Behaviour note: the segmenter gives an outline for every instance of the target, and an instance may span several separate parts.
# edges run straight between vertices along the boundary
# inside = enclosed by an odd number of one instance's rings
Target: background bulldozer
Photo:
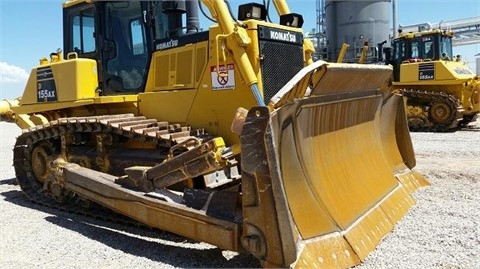
[[[453,31],[435,29],[433,30],[404,33],[400,33],[399,37],[393,40],[393,47],[394,89],[403,93],[407,98],[407,113],[410,130],[431,131],[446,131],[453,130],[459,127],[464,127],[470,123],[475,121],[480,110],[480,77],[476,75],[461,61],[460,56],[453,56],[452,47],[452,41]]]
[[[452,55],[452,40],[453,32],[439,29],[405,33],[400,32],[400,36],[392,40],[393,51],[388,47],[384,49],[386,62],[392,65],[394,74],[392,90],[406,97],[406,106],[408,124],[411,131],[450,131],[465,127],[475,121],[480,111],[480,77],[474,74],[461,59],[459,55],[452,58],[447,55]],[[343,62],[349,46],[345,42],[336,61]],[[364,46],[358,62],[365,63],[369,46]],[[379,52],[383,46],[383,42],[379,46]]]
[[[197,1],[106,1],[74,0],[64,3],[64,52],[58,51],[33,68],[22,97],[18,100],[2,102],[2,116],[16,122],[23,130],[14,147],[14,166],[18,182],[29,199],[46,205],[118,218],[118,214],[103,212],[106,208],[149,226],[166,230],[225,249],[254,254],[265,267],[350,267],[362,261],[414,203],[410,193],[428,182],[411,168],[416,166],[402,98],[390,92],[392,68],[384,66],[337,64],[311,60],[312,45],[302,34],[302,16],[291,12],[284,1],[274,1],[280,23],[269,22],[267,6],[253,3],[239,6],[236,17],[227,1],[203,0],[203,9],[216,22],[206,31],[199,30]]]

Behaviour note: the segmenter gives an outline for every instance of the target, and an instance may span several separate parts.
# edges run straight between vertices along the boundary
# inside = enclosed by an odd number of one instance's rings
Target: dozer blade
[[[426,179],[417,172],[411,170],[416,164],[413,148],[408,129],[408,124],[406,118],[406,114],[404,100],[402,97],[386,92],[383,97],[383,101],[380,125],[384,152],[388,162],[392,168],[394,174],[398,179],[410,193],[420,187],[430,185]]]
[[[241,242],[243,247],[260,259],[265,267],[343,268],[355,266],[368,255],[414,203],[409,193],[419,186],[428,184],[420,174],[409,170],[416,164],[404,114],[404,107],[401,97],[387,93],[392,69],[387,67],[347,64],[328,64],[324,62],[317,62],[298,73],[270,102],[270,110],[265,107],[252,108],[248,113],[241,135],[242,157],[242,186],[244,222]]]

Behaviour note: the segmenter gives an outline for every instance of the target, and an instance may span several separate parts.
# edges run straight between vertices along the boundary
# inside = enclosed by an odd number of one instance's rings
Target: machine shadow
[[[137,227],[135,232],[131,230],[132,236],[124,229],[121,230],[111,229],[106,226],[98,225],[93,222],[79,221],[60,216],[49,216],[44,218],[49,222],[78,233],[84,236],[113,248],[132,255],[149,259],[153,261],[165,263],[175,267],[192,268],[207,268],[218,267],[227,268],[250,267],[248,268],[260,267],[260,264],[256,258],[249,254],[239,254],[230,259],[226,259],[222,254],[222,250],[216,247],[208,248],[198,248],[200,243],[171,233],[155,229],[148,231],[139,231]],[[138,238],[137,235],[140,235],[147,238]]]
[[[18,185],[18,183],[16,179],[17,178],[12,178],[8,179],[1,179],[0,181],[0,185]]]
[[[221,249],[211,246],[211,248],[200,246],[200,242],[165,231],[147,227],[115,222],[77,213],[64,211],[32,202],[25,196],[21,190],[14,189],[0,192],[0,196],[5,197],[5,201],[19,206],[50,214],[44,219],[50,223],[74,231],[90,239],[101,243],[114,249],[120,250],[124,252],[135,256],[142,257],[155,261],[165,263],[175,267],[192,268],[210,268],[214,267],[231,268],[237,268],[242,267],[254,268],[261,267],[260,263],[253,255],[245,253],[241,253],[229,259],[223,256]],[[18,185],[15,178],[0,180],[0,185]]]

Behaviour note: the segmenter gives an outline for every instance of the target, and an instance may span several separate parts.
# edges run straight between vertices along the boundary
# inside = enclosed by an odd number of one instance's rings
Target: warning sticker
[[[234,64],[230,64],[226,65],[220,65],[219,68],[219,72],[217,72],[217,66],[212,66],[211,69],[211,74],[212,86],[213,90],[218,90],[231,89],[235,88],[235,79]]]

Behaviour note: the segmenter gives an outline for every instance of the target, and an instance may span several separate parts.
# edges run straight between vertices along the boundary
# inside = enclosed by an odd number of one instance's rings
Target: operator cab
[[[100,95],[109,95],[135,93],[141,92],[145,87],[150,58],[155,41],[177,33],[182,24],[182,16],[185,12],[185,5],[177,5],[172,1],[96,1],[92,3],[79,0],[74,0],[64,5],[64,53],[76,52],[79,58],[88,58],[96,60],[98,73]]]
[[[426,32],[410,33],[404,34],[400,33],[400,37],[396,38],[392,43],[393,47],[393,54],[394,76],[395,81],[399,81],[400,71],[400,66],[402,63],[423,62],[435,61],[443,59],[447,59],[445,56],[451,59],[452,55],[452,34],[453,33],[439,30],[434,30]]]

